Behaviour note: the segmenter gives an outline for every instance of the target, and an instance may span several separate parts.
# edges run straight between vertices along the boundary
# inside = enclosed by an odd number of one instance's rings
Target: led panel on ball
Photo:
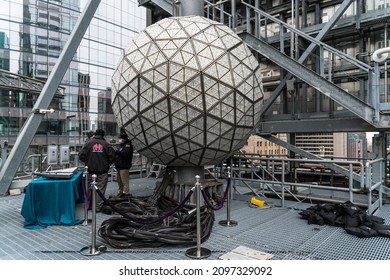
[[[244,144],[258,121],[263,98],[262,82],[259,64],[249,49],[231,29],[220,23],[198,16],[166,18],[148,27],[136,37],[120,61],[112,79],[112,105],[114,114],[119,126],[124,127],[138,152],[156,162],[172,166],[205,166],[219,163],[240,149]]]

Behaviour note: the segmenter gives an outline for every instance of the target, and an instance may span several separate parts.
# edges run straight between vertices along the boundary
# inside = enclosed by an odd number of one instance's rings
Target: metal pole
[[[96,244],[96,193],[97,185],[96,178],[97,180],[97,175],[93,174],[95,175],[92,175],[92,223],[92,242],[91,246],[89,246],[85,247],[80,250],[80,253],[87,256],[91,256],[98,255],[106,251],[107,248],[105,246],[101,246],[97,247]]]
[[[96,192],[95,188],[96,184],[96,180],[97,176],[95,175],[96,174],[92,175],[93,184],[92,193],[92,210],[93,208],[92,215],[92,243],[90,250],[90,254],[96,254],[97,250],[96,249]]]
[[[260,14],[256,12],[255,13],[255,34],[256,38],[260,38]],[[255,5],[256,9],[259,9],[260,7],[260,3],[259,3],[260,1],[259,0],[255,0]],[[248,11],[247,9],[247,13],[251,13]]]
[[[285,169],[284,167],[285,163],[283,159],[282,161],[282,165],[281,174],[282,172],[281,177],[282,177],[281,180],[281,188],[282,198],[281,203],[282,203],[281,207],[284,208],[285,208],[285,188],[284,190],[285,184]]]
[[[384,93],[385,101],[387,104],[388,100],[388,92],[387,88],[388,82],[387,63],[387,59],[384,64]],[[385,47],[388,47],[387,40],[387,23],[385,23],[384,37]]]
[[[294,42],[295,36],[291,30],[290,33],[290,57],[293,58],[294,58],[294,50],[295,44]],[[295,4],[294,0],[292,0],[291,3],[291,23],[292,27],[295,27],[295,22],[294,15],[295,17],[294,9],[295,11],[294,4]]]
[[[231,9],[232,21],[231,28],[234,29],[236,28],[237,24],[237,12],[236,7],[237,3],[236,1],[238,0],[231,0]]]
[[[195,257],[199,258],[201,255],[201,227],[200,208],[200,196],[201,194],[200,189],[200,185],[199,181],[200,179],[198,175],[196,178],[196,186],[197,184],[196,191],[196,209],[197,213],[196,220],[197,230],[196,228],[197,236],[197,256]]]
[[[372,196],[371,183],[371,163],[366,163],[366,185],[368,192],[368,197],[367,195],[368,201],[367,200],[368,207],[368,214],[372,214],[372,199],[371,194]]]
[[[35,170],[35,157],[28,157],[28,159],[31,158],[31,178],[33,181],[35,174],[34,175]],[[39,163],[43,162],[42,161],[41,159],[43,158],[39,157],[38,158]],[[42,172],[42,169],[40,168],[39,172]],[[27,163],[28,165],[28,161],[27,159]],[[38,164],[39,166],[41,165],[39,164]]]
[[[295,20],[294,27],[297,29],[299,29],[299,2],[298,0],[294,0],[296,1],[295,6]],[[295,37],[294,40],[295,45],[294,47],[295,59],[298,60],[299,58],[299,52],[298,39],[298,35],[294,33],[293,37],[294,36]]]
[[[383,189],[384,177],[385,163],[384,161],[380,161],[379,166],[380,164],[380,177],[378,182],[381,182],[379,188],[379,198],[378,196],[379,202],[379,208],[382,207],[382,197]]]
[[[88,198],[88,193],[90,189],[88,183],[88,166],[85,166],[84,177],[85,185],[86,197],[84,199],[84,220],[82,224],[84,226],[89,225],[91,224],[91,220],[88,220],[88,212],[87,205],[85,204]]]
[[[201,203],[200,199],[201,191],[200,177],[201,176],[197,175],[195,176],[196,180],[195,188],[196,190],[196,206],[197,216],[196,220],[197,228],[197,247],[195,248],[191,248],[186,251],[186,256],[193,258],[200,259],[206,258],[210,256],[211,255],[211,251],[209,249],[201,247],[201,226],[200,207],[200,203]]]
[[[185,0],[181,0],[179,1],[175,1],[176,3],[174,4],[179,5],[178,7],[180,10],[180,15],[178,16],[204,16],[204,1]]]
[[[179,0],[174,0],[173,5],[173,11],[172,15],[175,17],[181,16],[181,1]]]
[[[353,201],[353,166],[351,162],[349,165],[349,170],[350,174],[349,179],[349,198],[352,203]]]
[[[221,220],[219,223],[220,225],[228,227],[232,227],[237,225],[238,224],[237,221],[231,220],[230,217],[230,207],[232,196],[232,188],[233,187],[229,186],[230,187],[227,200],[227,220]],[[228,178],[230,181],[231,174],[230,170],[230,166],[228,166]]]

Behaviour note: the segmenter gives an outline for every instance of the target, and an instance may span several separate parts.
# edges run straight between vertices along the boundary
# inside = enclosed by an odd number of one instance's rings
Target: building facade
[[[287,149],[280,146],[257,135],[251,135],[248,139],[246,145],[240,150],[243,152],[247,154],[254,154],[264,156],[286,156],[288,155],[288,151]],[[287,135],[285,134],[279,134],[275,136],[283,141],[287,142]]]
[[[63,89],[63,96],[58,96],[52,100],[50,108],[55,109],[54,113],[46,115],[39,128],[31,144],[31,148],[54,144],[77,146],[83,144],[88,131],[100,128],[105,129],[108,140],[116,136],[118,128],[111,109],[111,77],[124,50],[138,33],[146,27],[146,9],[138,6],[137,0],[118,0],[114,1],[102,0],[90,25],[60,85]],[[78,19],[88,0],[51,0],[47,1],[33,0],[3,0],[0,12],[0,69],[39,80],[46,81],[65,45]],[[38,95],[17,90],[0,89],[0,140],[8,141],[10,147],[14,143],[22,126],[30,113]]]
[[[357,161],[369,159],[369,150],[367,138],[365,133],[315,133],[311,134],[295,134],[295,146],[306,151],[318,156],[326,158],[341,159],[353,161]],[[265,156],[288,156],[289,154],[288,150],[280,146],[257,135],[251,135],[248,139],[246,145],[240,150],[247,154],[255,154]],[[283,141],[288,142],[288,138],[287,134],[279,134],[274,137],[276,137]]]
[[[329,133],[323,132],[325,133],[305,134],[296,134],[296,146],[306,151],[319,156],[329,158],[347,158],[347,133]]]

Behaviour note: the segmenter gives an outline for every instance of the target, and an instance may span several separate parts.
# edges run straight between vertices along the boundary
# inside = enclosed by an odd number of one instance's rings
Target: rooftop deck
[[[222,210],[215,211],[215,218],[211,235],[201,246],[212,251],[208,260],[216,260],[241,245],[256,250],[270,254],[273,260],[390,260],[390,239],[382,237],[361,238],[348,234],[343,228],[324,225],[308,224],[307,220],[301,219],[299,212],[311,205],[309,203],[286,201],[286,208],[280,208],[280,202],[272,199],[265,199],[268,207],[252,207],[249,202],[252,195],[241,190],[234,193],[232,202],[230,215],[231,219],[238,222],[238,226],[230,227],[221,226],[218,222],[227,219],[226,203]],[[80,253],[81,248],[91,245],[91,226],[78,225],[74,226],[50,226],[44,229],[32,230],[23,227],[24,219],[20,213],[25,194],[0,197],[0,260],[82,260],[86,259],[101,260],[189,260],[185,253],[191,247],[175,246],[175,245],[156,248],[130,249],[118,249],[110,247],[97,235],[96,241],[97,245],[107,245],[107,249],[103,254],[92,256],[86,256]],[[131,191],[134,196],[142,196],[152,194],[156,184],[156,178],[138,178],[131,180]],[[375,215],[385,218],[385,224],[390,224],[390,205],[386,204]],[[115,182],[109,182],[106,195],[115,195],[117,190]],[[112,216],[102,213],[97,213],[97,230],[101,223]],[[77,215],[83,219],[83,204],[78,207]]]

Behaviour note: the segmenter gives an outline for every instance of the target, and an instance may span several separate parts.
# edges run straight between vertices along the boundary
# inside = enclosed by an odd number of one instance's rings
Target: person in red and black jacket
[[[97,129],[95,133],[93,138],[88,141],[79,152],[79,160],[83,162],[88,168],[88,182],[92,182],[92,175],[96,175],[97,179],[96,180],[98,189],[105,195],[106,190],[108,181],[108,174],[111,164],[115,163],[116,156],[114,148],[106,141],[104,137],[105,133],[103,129]],[[98,195],[96,198],[96,211],[100,212],[103,205],[103,201]]]

